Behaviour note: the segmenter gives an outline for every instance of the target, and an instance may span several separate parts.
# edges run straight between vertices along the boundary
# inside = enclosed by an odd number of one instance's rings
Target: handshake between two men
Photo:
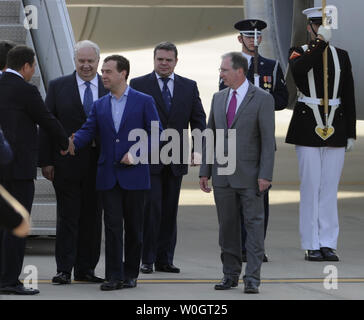
[[[76,155],[74,141],[74,134],[72,134],[69,138],[69,142],[68,149],[66,150],[61,150],[60,153],[62,156],[66,156],[68,153],[73,156],[75,156]],[[54,166],[53,165],[49,166],[42,167],[42,174],[47,180],[52,181],[53,181],[54,177]],[[134,160],[130,152],[127,152],[122,158],[120,162],[121,164],[128,165],[132,165],[134,164]]]
[[[66,150],[61,150],[60,153],[62,156],[66,156],[68,153],[73,156],[75,156],[76,152],[76,148],[74,142],[75,134],[72,134],[69,138],[69,142],[68,149]],[[54,168],[53,164],[48,166],[42,167],[42,173],[45,178],[50,181],[53,181],[54,177]],[[196,152],[192,152],[191,157],[191,161],[190,165],[194,167],[194,166],[198,166],[200,165],[202,160],[202,156],[200,153]],[[131,153],[127,152],[122,158],[120,162],[121,164],[128,165],[135,165],[136,163]]]
[[[69,153],[70,155],[75,156],[75,152],[74,137],[75,134],[73,133],[69,138],[69,142],[68,149],[66,150],[62,150],[60,151],[61,155],[65,156],[66,155]],[[134,163],[132,155],[128,152],[123,156],[123,157],[120,162],[120,163],[128,165],[133,165]]]
[[[62,156],[64,156],[68,154],[69,152],[73,157],[75,154],[75,146],[73,140],[74,142],[74,133],[67,139],[69,139],[69,143],[68,148],[67,150],[61,150],[60,152]]]
[[[69,137],[69,145],[67,150],[62,150],[60,151],[61,155],[65,156],[69,153],[70,155],[75,156],[74,133]],[[202,160],[202,156],[200,153],[196,152],[192,152],[191,155],[191,166],[198,166],[200,165]],[[135,164],[134,158],[130,152],[127,152],[123,157],[119,163],[127,165],[131,165]]]

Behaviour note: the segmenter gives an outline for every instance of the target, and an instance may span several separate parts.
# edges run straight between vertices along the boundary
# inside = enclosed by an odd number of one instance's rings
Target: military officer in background
[[[275,111],[282,110],[288,105],[288,93],[283,73],[278,61],[265,58],[258,54],[257,73],[257,78],[255,81],[254,72],[254,66],[255,46],[254,42],[255,38],[255,28],[257,33],[257,45],[259,46],[262,40],[262,30],[266,28],[267,26],[266,22],[256,19],[246,19],[236,23],[234,26],[240,33],[238,40],[242,45],[242,54],[248,61],[248,70],[247,79],[254,84],[267,91],[273,96],[275,103]],[[266,236],[269,214],[269,197],[268,192],[264,192],[264,237]],[[242,256],[243,262],[247,262],[245,245],[246,239],[246,232],[242,218]],[[220,79],[219,90],[226,88],[222,79]],[[268,258],[266,254],[264,254],[263,262],[267,262]]]
[[[336,251],[339,228],[337,202],[337,192],[341,174],[344,163],[345,151],[352,149],[356,136],[356,117],[353,79],[350,60],[347,51],[328,45],[331,35],[331,29],[322,26],[322,11],[320,7],[306,9],[302,12],[308,17],[307,30],[312,40],[305,46],[291,48],[289,54],[289,63],[298,91],[298,100],[294,108],[286,139],[286,143],[295,144],[299,164],[300,188],[300,232],[302,249],[306,250],[305,259],[311,261],[339,261]],[[323,52],[327,47],[328,65],[328,121],[325,120],[323,102],[324,93],[323,66]]]

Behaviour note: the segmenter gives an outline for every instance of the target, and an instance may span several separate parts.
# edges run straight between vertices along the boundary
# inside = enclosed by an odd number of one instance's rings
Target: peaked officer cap
[[[321,24],[322,22],[322,7],[312,7],[314,8],[309,8],[302,11],[302,13],[306,15],[308,20],[313,23],[317,23]]]
[[[254,36],[255,29],[257,29],[257,34],[261,36],[261,30],[265,29],[267,26],[266,22],[263,21],[258,19],[245,19],[235,23],[234,28],[240,31],[240,33],[244,35],[245,36],[250,36],[250,37]]]

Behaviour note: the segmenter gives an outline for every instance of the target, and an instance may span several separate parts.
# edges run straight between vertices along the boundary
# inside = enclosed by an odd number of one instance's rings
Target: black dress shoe
[[[322,254],[324,261],[339,261],[339,258],[336,253],[335,250],[327,247],[321,247],[320,250]]]
[[[224,277],[221,281],[221,282],[215,285],[214,289],[217,290],[225,290],[229,289],[233,287],[237,287],[238,285],[238,278],[234,279],[229,277]]]
[[[121,289],[123,288],[123,282],[121,281],[114,280],[112,281],[107,281],[102,284],[101,283],[100,289],[103,291],[109,291]]]
[[[310,261],[324,261],[324,259],[320,250],[307,250],[305,253],[305,260]]]
[[[256,294],[260,292],[259,291],[258,286],[251,281],[246,281],[245,284],[244,289],[244,293],[252,294]]]
[[[265,253],[263,257],[263,262],[268,262],[269,261],[267,256]]]
[[[149,274],[153,272],[153,265],[151,264],[142,264],[140,268],[140,271],[145,274]]]
[[[94,283],[103,283],[104,281],[104,279],[98,277],[93,274],[84,274],[78,275],[80,274],[76,275],[75,274],[74,280],[77,281],[87,282]]]
[[[180,273],[180,269],[176,267],[172,264],[158,265],[157,263],[155,266],[155,270],[158,271],[163,272],[176,273]]]
[[[135,288],[137,285],[137,279],[135,278],[130,278],[132,279],[127,279],[123,281],[123,288]]]
[[[25,288],[23,284],[20,282],[18,282],[18,284],[14,286],[10,286],[0,287],[0,294],[5,294],[24,295],[32,295],[39,294],[40,291],[36,289],[30,288]]]
[[[53,276],[52,283],[55,284],[70,284],[71,282],[71,275],[69,273],[63,272],[59,272],[54,278]]]

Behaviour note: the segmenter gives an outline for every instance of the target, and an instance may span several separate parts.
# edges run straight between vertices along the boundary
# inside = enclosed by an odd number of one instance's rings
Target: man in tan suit
[[[220,71],[220,76],[228,88],[216,93],[213,97],[207,128],[213,131],[215,139],[213,150],[212,164],[208,161],[211,148],[206,141],[204,145],[202,165],[200,169],[200,188],[205,192],[212,191],[208,186],[208,180],[212,175],[212,182],[219,223],[219,242],[224,276],[221,282],[215,286],[215,290],[225,290],[237,286],[242,267],[241,244],[241,225],[240,204],[243,208],[243,214],[247,232],[247,241],[246,245],[248,261],[244,275],[245,293],[259,293],[258,288],[260,284],[260,271],[264,253],[264,220],[263,193],[267,191],[271,184],[274,162],[275,145],[274,134],[274,99],[270,94],[250,83],[245,77],[248,69],[247,60],[238,52],[231,52],[223,56]],[[221,163],[225,156],[227,163]],[[223,143],[218,142],[223,135]],[[228,141],[234,138],[238,141]],[[220,150],[221,145],[224,150]],[[230,169],[235,166],[235,170]]]

